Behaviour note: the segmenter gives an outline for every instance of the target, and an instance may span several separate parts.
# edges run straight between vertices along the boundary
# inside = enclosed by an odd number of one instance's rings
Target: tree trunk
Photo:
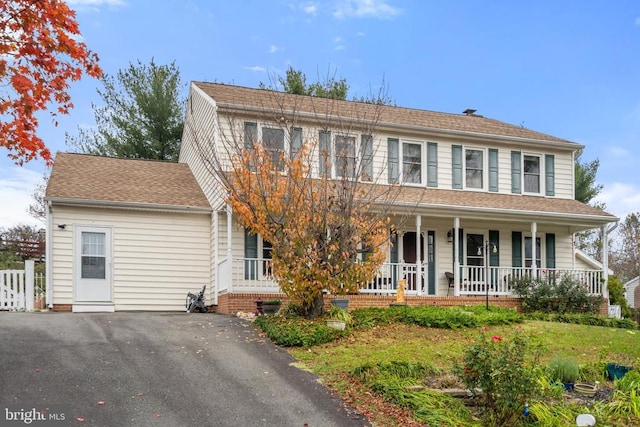
[[[314,319],[322,315],[324,311],[324,298],[322,292],[318,292],[309,305],[305,304],[303,307],[303,311],[302,316],[308,319]]]

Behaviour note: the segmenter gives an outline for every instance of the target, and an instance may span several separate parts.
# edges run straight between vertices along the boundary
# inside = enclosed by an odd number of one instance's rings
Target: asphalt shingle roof
[[[446,131],[455,131],[485,136],[507,137],[516,139],[520,138],[537,141],[575,144],[576,149],[582,147],[577,143],[478,115],[455,114],[391,106],[378,106],[360,102],[333,100],[302,95],[296,95],[261,89],[257,89],[207,82],[192,82],[224,108],[241,107],[251,107],[277,111],[304,112],[323,117],[365,119],[379,115],[377,122],[380,126],[388,124]]]
[[[399,203],[418,206],[426,208],[430,207],[471,208],[490,210],[511,211],[524,211],[557,214],[564,216],[578,215],[583,216],[591,216],[605,220],[615,221],[616,217],[602,210],[576,200],[570,199],[496,193],[412,187],[400,187],[394,200]]]
[[[93,201],[118,202],[128,204],[155,205],[173,207],[211,208],[207,200],[187,164],[145,160],[116,158],[61,152],[56,155],[52,172],[44,197]]]

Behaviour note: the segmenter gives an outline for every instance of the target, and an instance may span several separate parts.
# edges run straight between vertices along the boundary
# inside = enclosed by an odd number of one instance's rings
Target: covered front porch
[[[404,279],[405,295],[466,297],[479,296],[515,296],[512,287],[513,280],[527,277],[550,281],[568,275],[584,284],[589,293],[607,296],[606,285],[608,268],[606,264],[599,268],[579,262],[575,256],[574,233],[587,228],[589,224],[564,224],[559,221],[527,222],[509,217],[499,221],[489,221],[484,218],[466,217],[443,218],[432,215],[415,215],[394,226],[386,251],[387,261],[380,266],[372,279],[361,284],[359,293],[374,295],[396,295],[400,281]],[[280,291],[275,280],[271,265],[269,244],[257,237],[248,251],[246,237],[243,257],[228,238],[226,256],[216,260],[218,282],[216,287],[218,292],[239,293],[276,293]],[[606,242],[608,229],[602,225],[601,230]],[[228,226],[228,236],[233,236],[233,230]],[[230,213],[227,222],[231,224]]]
[[[446,292],[441,286],[439,294],[433,291],[437,284],[431,282],[429,278],[430,265],[425,262],[419,265],[406,263],[385,263],[381,265],[375,277],[361,286],[359,293],[378,295],[396,295],[400,279],[405,281],[405,295],[426,296],[507,296],[515,296],[510,281],[526,277],[533,277],[550,282],[567,275],[584,284],[589,293],[599,295],[603,293],[603,271],[582,269],[534,269],[523,267],[489,267],[462,265],[460,269],[459,288],[455,289],[455,276],[452,272],[450,280],[447,273],[436,281],[446,281]],[[231,292],[252,293],[276,293],[281,292],[269,269],[270,259],[250,259],[244,258],[233,261],[231,286],[224,290]]]

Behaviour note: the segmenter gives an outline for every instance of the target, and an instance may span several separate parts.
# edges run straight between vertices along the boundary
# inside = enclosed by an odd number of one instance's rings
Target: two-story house
[[[396,213],[385,262],[370,282],[362,285],[361,294],[394,295],[400,278],[406,281],[406,295],[432,303],[442,297],[511,296],[510,280],[525,275],[544,277],[567,273],[581,279],[592,293],[606,293],[607,264],[599,270],[575,255],[574,233],[599,227],[606,240],[608,225],[618,220],[612,215],[574,200],[574,160],[580,144],[480,116],[473,110],[452,114],[390,106],[318,98],[219,84],[193,82],[190,88],[179,164],[58,154],[46,197],[50,205],[48,255],[50,261],[50,304],[65,309],[141,309],[135,298],[153,294],[153,309],[178,309],[180,293],[208,285],[207,299],[225,313],[251,304],[255,298],[279,292],[269,268],[271,244],[243,229],[225,202],[225,189],[216,175],[228,167],[228,146],[260,140],[274,156],[294,153],[306,141],[315,141],[317,164],[311,174],[328,174],[334,179],[343,179],[344,165],[358,166],[360,180],[370,186],[393,187],[396,194],[386,210]],[[103,280],[104,291],[97,301],[83,290],[84,268],[89,276],[96,275]],[[94,193],[79,191],[88,182],[95,187]],[[153,279],[131,272],[133,267],[152,275]],[[180,184],[169,176],[182,173]],[[104,253],[106,259],[96,258],[96,253]]]

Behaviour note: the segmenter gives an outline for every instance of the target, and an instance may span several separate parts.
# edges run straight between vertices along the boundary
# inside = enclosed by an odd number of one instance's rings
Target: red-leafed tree
[[[35,134],[38,126],[37,112],[49,109],[54,123],[58,114],[67,114],[73,106],[68,90],[71,82],[79,80],[84,72],[93,77],[98,77],[102,74],[96,54],[91,52],[80,39],[80,33],[75,14],[63,0],[7,0],[0,2],[0,146],[7,148],[10,157],[19,164],[40,157],[50,164],[51,155],[43,140]]]

